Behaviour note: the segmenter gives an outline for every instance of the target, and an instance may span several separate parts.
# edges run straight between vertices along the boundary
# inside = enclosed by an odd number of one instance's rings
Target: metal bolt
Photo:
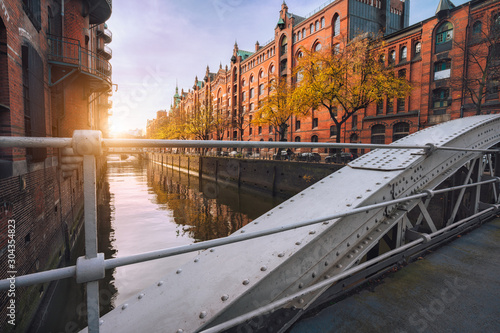
[[[163,281],[159,281],[157,285],[158,286],[162,286],[164,282]]]
[[[221,298],[222,301],[224,301],[228,300],[229,296],[230,295],[224,294]]]
[[[304,298],[303,300],[302,298],[298,300],[299,305],[300,304],[303,304],[304,302]]]
[[[338,268],[342,268],[342,265],[341,264],[337,264],[336,267]]]
[[[313,272],[312,274],[312,278],[315,278],[316,276],[316,272]]]
[[[197,262],[199,262],[199,258],[195,258],[194,260],[195,264]]]
[[[354,257],[350,254],[346,256],[349,258],[351,258]]]
[[[326,280],[330,278],[330,275],[325,275],[324,278]]]
[[[182,271],[182,269],[178,269],[176,272],[176,274],[180,274]]]
[[[178,329],[176,333],[184,333],[184,330],[182,329]]]
[[[242,281],[243,285],[247,285],[251,282],[247,279],[246,278],[243,282]]]
[[[122,306],[122,310],[125,310],[128,306],[128,304],[126,303]]]
[[[304,285],[302,284],[304,283],[300,283],[298,287],[300,288],[298,289],[302,289]]]
[[[279,257],[284,257],[285,254],[282,252],[283,253],[279,253],[278,256]]]
[[[101,319],[100,321],[99,319],[99,326],[101,326],[104,322],[105,321]]]
[[[257,221],[255,221],[254,224],[256,225],[260,222]]]
[[[310,233],[308,234],[312,234],[311,235],[316,233],[316,231],[312,230],[308,232]]]
[[[244,233],[245,233],[245,230],[242,230],[239,232]]]
[[[324,265],[327,266],[329,265],[329,262],[327,261],[325,261]]]
[[[299,245],[301,245],[301,243],[302,242],[298,241],[294,244]]]
[[[202,319],[206,317],[207,316],[207,312],[206,311],[202,311],[199,315],[199,318]]]
[[[266,271],[267,270],[267,266],[263,266],[259,269],[262,271]]]
[[[138,295],[138,299],[142,299],[143,298],[145,294],[143,293],[142,293]]]
[[[214,252],[216,250],[214,249],[210,249],[210,252]]]

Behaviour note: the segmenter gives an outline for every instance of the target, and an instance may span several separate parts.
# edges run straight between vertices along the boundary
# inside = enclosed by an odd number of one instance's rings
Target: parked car
[[[305,153],[299,153],[296,158],[299,161],[318,162],[321,161],[321,156],[317,153],[313,153],[307,152]]]
[[[357,158],[358,156],[357,154],[349,152],[341,152],[340,157],[340,161],[337,162],[344,163],[349,162]],[[325,162],[328,163],[336,162],[337,160],[337,154],[333,154],[326,157],[325,158]]]
[[[282,150],[275,154],[273,154],[273,160],[286,160],[288,159],[288,155],[286,150]]]

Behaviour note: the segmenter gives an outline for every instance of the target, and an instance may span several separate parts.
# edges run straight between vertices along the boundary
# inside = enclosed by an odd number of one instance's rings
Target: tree
[[[187,132],[195,137],[195,139],[202,140],[210,140],[210,134],[214,131],[216,122],[216,118],[214,116],[214,112],[211,100],[207,95],[202,103],[198,102],[195,103],[195,109],[193,115],[187,120],[186,127]]]
[[[294,103],[303,110],[313,108],[323,107],[328,110],[331,118],[335,124],[337,131],[336,142],[340,143],[342,125],[359,110],[364,109],[373,103],[378,102],[385,98],[398,98],[407,96],[412,88],[405,78],[398,78],[393,69],[385,65],[383,53],[384,45],[380,38],[368,38],[366,34],[357,37],[349,42],[344,38],[343,48],[339,44],[314,52],[303,51],[305,55],[300,58],[295,73],[298,82],[293,97]]]
[[[491,22],[489,27],[484,25],[482,21],[477,21],[473,24],[470,32],[465,31],[465,34],[470,33],[470,38],[461,38],[459,42],[453,42],[464,53],[466,73],[460,77],[452,80],[452,86],[463,89],[464,97],[469,97],[477,115],[480,115],[488,94],[495,94],[498,99],[498,89],[500,77],[500,15],[497,15]],[[468,19],[473,22],[472,18]]]
[[[307,109],[301,109],[294,103],[293,98],[294,87],[284,78],[279,77],[277,78],[273,78],[270,82],[270,92],[268,96],[262,100],[253,118],[252,123],[257,125],[268,124],[278,131],[280,141],[286,141],[286,134],[289,126],[288,121],[293,114],[298,116],[307,114],[309,110]]]
[[[162,120],[157,130],[152,137],[156,139],[187,139],[186,126],[184,119],[185,118],[182,114],[181,109],[177,106],[172,108],[166,118],[162,119]]]

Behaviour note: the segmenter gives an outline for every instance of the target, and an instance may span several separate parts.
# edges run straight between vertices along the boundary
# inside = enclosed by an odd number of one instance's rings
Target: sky
[[[111,18],[106,22],[113,35],[113,40],[109,45],[114,53],[111,62],[113,69],[113,83],[117,84],[113,92],[113,115],[110,119],[110,131],[115,133],[130,129],[145,129],[147,121],[156,117],[156,111],[170,108],[177,83],[180,92],[183,87],[185,91],[193,87],[196,75],[202,81],[208,65],[211,72],[216,72],[220,64],[224,67],[230,63],[235,40],[241,50],[253,51],[257,40],[262,46],[272,39],[283,0],[119,0],[113,2],[113,10]],[[410,13],[410,25],[432,17],[440,0],[411,0]],[[301,16],[306,16],[322,5],[325,1],[286,0],[288,11]],[[468,0],[451,0],[456,5],[464,4]]]

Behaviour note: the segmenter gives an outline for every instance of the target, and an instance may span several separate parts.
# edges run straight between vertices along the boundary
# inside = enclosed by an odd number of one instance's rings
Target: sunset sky
[[[181,1],[167,0],[150,0],[142,1],[122,0],[113,2],[113,13],[107,24],[113,34],[112,49],[113,82],[118,85],[118,91],[113,94],[113,115],[111,119],[110,129],[115,132],[127,129],[145,128],[147,119],[155,118],[156,111],[170,108],[177,81],[179,89],[187,90],[193,86],[195,75],[201,80],[204,76],[207,64],[214,73],[219,68],[219,64],[229,65],[235,39],[240,49],[253,51],[257,40],[262,46],[272,38],[283,0],[185,0]],[[411,0],[410,25],[433,16],[440,0]],[[287,0],[288,11],[301,16],[307,16],[325,2],[319,1]],[[456,5],[464,4],[467,0],[451,0]]]

